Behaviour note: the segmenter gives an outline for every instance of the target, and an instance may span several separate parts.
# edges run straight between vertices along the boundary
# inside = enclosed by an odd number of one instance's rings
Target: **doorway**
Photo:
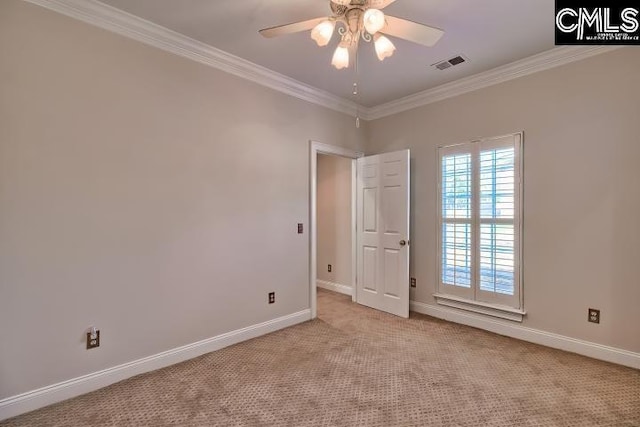
[[[310,147],[310,176],[311,180],[310,197],[310,279],[309,277],[311,318],[317,318],[317,288],[319,278],[321,286],[345,293],[350,291],[353,301],[356,301],[356,183],[356,159],[363,157],[364,153],[311,141]],[[341,186],[338,194],[334,194],[333,202],[338,204],[330,207],[329,203],[323,203],[322,210],[339,209],[335,212],[341,233],[347,233],[347,236],[324,236],[320,243],[324,246],[319,248],[318,230],[330,226],[330,221],[324,221],[321,225],[318,220],[319,209],[318,205],[319,187],[322,191],[321,201],[327,202],[330,189],[323,184],[332,184]],[[323,180],[330,180],[330,183],[324,182],[320,188],[319,171],[321,171]],[[328,256],[333,260],[342,260],[327,262]],[[336,246],[340,248],[329,255]],[[318,275],[319,268],[324,271]],[[319,264],[319,253],[322,260]],[[331,272],[329,272],[329,264],[331,264]]]
[[[353,292],[352,283],[352,259],[351,255],[352,247],[351,237],[352,176],[351,171],[352,159],[334,155],[318,154],[317,167],[317,287],[352,296]]]
[[[337,147],[311,142],[310,151],[310,272],[309,280],[311,319],[317,318],[317,290],[318,268],[323,266],[318,266],[318,161],[320,154],[344,157],[350,160],[351,184],[351,227],[346,226],[351,235],[351,278],[349,286],[352,290],[352,301],[405,318],[409,317],[409,276],[410,150],[403,150],[364,157],[362,153]]]

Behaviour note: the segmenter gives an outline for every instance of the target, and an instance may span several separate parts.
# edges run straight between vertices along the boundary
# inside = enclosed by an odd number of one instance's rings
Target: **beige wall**
[[[351,228],[352,218],[351,209],[352,187],[351,183],[352,175],[351,169],[352,159],[327,155],[319,155],[317,166],[318,181],[317,192],[317,273],[318,279],[346,286],[351,286],[352,276],[352,232]],[[332,264],[332,272],[327,271],[327,264]]]
[[[640,353],[640,227],[638,217],[640,210],[640,136],[638,132],[640,113],[640,49],[626,48],[371,122],[368,154],[407,148],[412,150],[412,247],[411,254],[412,276],[417,278],[417,289],[412,290],[412,299],[434,305],[436,274],[436,147],[470,140],[479,137],[490,137],[523,130],[525,134],[524,151],[524,299],[527,312],[525,326]],[[601,325],[587,323],[588,307],[601,308]]]
[[[351,117],[324,109],[18,0],[2,0],[0,10],[0,399],[309,308],[308,234],[297,235],[296,222],[308,223],[309,139],[362,150],[363,130],[356,130]],[[101,328],[102,346],[95,350],[84,350],[83,334],[90,324]],[[267,292],[276,291],[277,304],[267,305]]]

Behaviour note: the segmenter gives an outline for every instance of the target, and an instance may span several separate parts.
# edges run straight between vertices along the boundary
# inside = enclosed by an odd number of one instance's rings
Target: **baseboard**
[[[633,352],[577,339],[561,335],[530,328],[517,324],[506,323],[474,314],[460,312],[456,310],[414,301],[410,301],[410,310],[449,321],[474,327],[518,339],[553,348],[575,353],[597,359],[630,367],[640,370],[640,353]]]
[[[311,310],[307,309],[302,311],[258,324],[243,328],[137,360],[117,366],[11,397],[0,400],[0,421],[105,387],[116,382],[141,374],[181,362],[244,341],[263,335],[309,320],[311,316]]]
[[[353,295],[353,288],[350,286],[332,282],[320,280],[316,281],[318,287],[332,291],[351,296]]]

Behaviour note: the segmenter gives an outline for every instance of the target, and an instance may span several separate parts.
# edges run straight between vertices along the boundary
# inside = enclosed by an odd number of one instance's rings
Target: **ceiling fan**
[[[395,47],[391,41],[384,35],[389,35],[430,47],[436,44],[445,32],[437,28],[384,14],[381,10],[396,0],[329,0],[331,16],[317,18],[260,30],[260,34],[267,38],[304,31],[311,30],[311,38],[320,46],[326,46],[331,39],[338,23],[337,33],[341,36],[341,40],[333,55],[332,64],[336,69],[349,68],[350,51],[356,53],[360,39],[369,42],[373,41],[378,59],[382,61],[394,53]]]

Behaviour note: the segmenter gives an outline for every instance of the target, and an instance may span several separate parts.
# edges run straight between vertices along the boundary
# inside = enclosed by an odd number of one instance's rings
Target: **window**
[[[439,303],[505,318],[521,321],[523,315],[520,270],[521,211],[520,207],[521,187],[521,157],[522,133],[439,148],[439,197],[439,289],[436,297]]]

